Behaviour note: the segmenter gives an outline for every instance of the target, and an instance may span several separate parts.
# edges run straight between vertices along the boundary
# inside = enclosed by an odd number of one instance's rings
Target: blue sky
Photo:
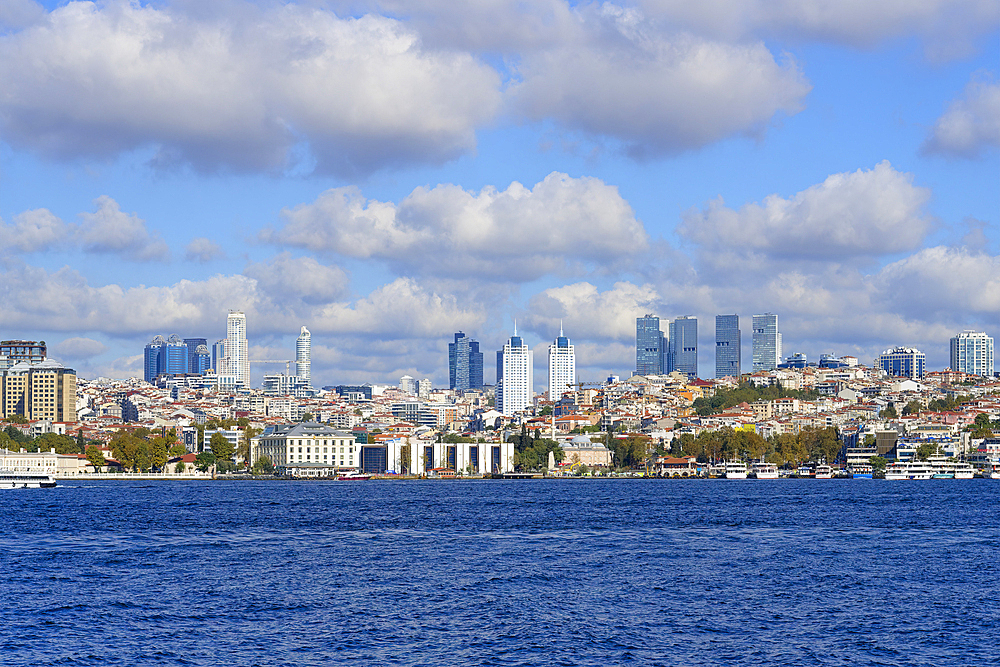
[[[536,348],[536,391],[545,386],[545,350],[561,322],[577,347],[579,375],[590,380],[634,369],[634,318],[648,312],[699,317],[701,376],[714,375],[714,314],[740,313],[748,366],[750,315],[778,313],[786,352],[853,354],[865,361],[894,344],[925,350],[931,369],[947,366],[947,338],[966,327],[1000,334],[1000,9],[995,1],[919,0],[879,3],[814,0],[780,2],[647,0],[613,3],[494,0],[463,6],[436,0],[409,2],[45,2],[8,0],[0,10],[0,268],[3,274],[0,338],[45,339],[53,355],[87,377],[141,375],[141,348],[155,334],[222,338],[228,309],[245,310],[253,359],[290,358],[300,325],[312,330],[315,382],[396,382],[403,373],[447,383],[446,341],[459,329],[480,340],[489,360],[513,326]]]

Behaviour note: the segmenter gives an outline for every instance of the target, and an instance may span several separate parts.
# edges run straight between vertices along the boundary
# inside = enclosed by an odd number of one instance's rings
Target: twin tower
[[[496,409],[507,416],[533,406],[533,352],[517,333],[515,323],[514,333],[497,352],[496,363]],[[449,346],[449,387],[456,390],[483,389],[483,354],[479,349],[479,343],[461,332],[457,332]],[[576,383],[575,349],[560,327],[560,334],[549,347],[549,400],[557,401]]]

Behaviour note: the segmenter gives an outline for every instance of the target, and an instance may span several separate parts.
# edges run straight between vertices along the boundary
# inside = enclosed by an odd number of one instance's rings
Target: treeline
[[[843,447],[837,429],[833,427],[820,428],[806,427],[797,434],[785,433],[765,439],[757,433],[725,427],[721,429],[701,432],[697,437],[689,433],[683,433],[673,439],[669,452],[672,456],[696,457],[700,463],[725,460],[763,460],[784,467],[795,467],[805,462],[823,460],[833,464]]]
[[[9,422],[7,426],[0,431],[0,448],[16,451],[23,449],[29,452],[47,452],[54,448],[57,454],[84,454],[87,443],[81,435],[77,438],[53,433],[47,433],[34,437],[26,434]]]
[[[536,429],[532,435],[523,424],[520,434],[509,436],[507,442],[514,443],[515,451],[512,462],[516,471],[523,472],[540,470],[548,467],[549,452],[554,452],[554,458],[557,463],[562,461],[564,457],[564,451],[555,440],[541,437],[540,429]]]
[[[713,396],[695,399],[693,407],[698,415],[704,416],[718,413],[745,402],[750,403],[760,400],[773,400],[783,398],[796,398],[804,400],[812,400],[820,396],[813,390],[806,391],[785,389],[779,385],[763,387],[758,387],[748,382],[744,382],[734,389],[721,388],[716,390]]]

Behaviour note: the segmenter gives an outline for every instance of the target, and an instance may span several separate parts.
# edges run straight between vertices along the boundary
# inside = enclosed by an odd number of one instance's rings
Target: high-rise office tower
[[[497,354],[496,409],[505,415],[509,416],[532,405],[533,379],[533,352],[517,334],[515,323],[514,334]]]
[[[668,352],[668,364],[665,372],[671,372],[676,371],[686,373],[690,379],[696,378],[698,373],[697,318],[684,316],[671,321],[669,325]]]
[[[889,375],[895,377],[921,378],[925,375],[926,355],[915,348],[896,347],[885,351],[875,359],[875,366],[883,370]]]
[[[161,348],[166,345],[166,341],[162,335],[157,335],[144,347],[144,380],[151,383],[160,373]]]
[[[758,315],[753,315],[752,322],[752,368],[754,372],[764,370],[774,370],[782,360],[782,339],[777,327],[777,316],[769,313]]]
[[[296,376],[305,382],[306,386],[310,386],[311,382],[311,334],[305,326],[301,326],[301,330],[296,342]]]
[[[569,391],[570,387],[576,383],[575,350],[569,339],[563,335],[562,324],[559,335],[549,347],[548,355],[549,365],[549,400],[558,401],[566,391]]]
[[[232,384],[239,386],[249,386],[250,368],[248,353],[248,346],[245,314],[240,311],[230,311],[227,317],[227,336],[225,346],[225,359],[226,373]]]
[[[198,346],[208,346],[207,339],[203,338],[185,338],[183,341],[187,349],[188,355],[188,370],[185,372],[194,373],[202,373],[203,371],[195,370],[199,363],[196,359]]]
[[[982,376],[992,376],[994,372],[994,340],[984,332],[979,332],[968,330],[960,333],[950,339],[950,366],[953,371]]]
[[[659,324],[659,317],[649,314],[636,319],[636,375],[658,375],[664,373],[667,353],[665,347],[665,340]]]
[[[221,339],[212,345],[211,352],[211,366],[217,375],[226,375],[225,352],[225,339]]]
[[[741,371],[741,333],[739,327],[739,315],[716,315],[716,326],[715,375],[716,379],[730,376],[739,378]]]
[[[196,347],[194,355],[190,362],[189,372],[204,375],[212,367],[211,360],[211,355],[207,345],[201,344]]]
[[[160,349],[159,374],[164,374],[171,375],[187,373],[189,368],[188,347],[177,334],[172,334]]]
[[[449,343],[449,388],[459,391],[483,389],[483,354],[479,349],[479,343],[460,331],[454,334],[454,342]]]

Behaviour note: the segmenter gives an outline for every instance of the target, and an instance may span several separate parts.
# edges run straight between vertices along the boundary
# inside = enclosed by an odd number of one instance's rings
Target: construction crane
[[[295,362],[292,360],[250,360],[249,364],[258,364],[263,363],[267,364],[272,363],[281,363],[285,364],[285,376],[289,375],[290,364]]]

